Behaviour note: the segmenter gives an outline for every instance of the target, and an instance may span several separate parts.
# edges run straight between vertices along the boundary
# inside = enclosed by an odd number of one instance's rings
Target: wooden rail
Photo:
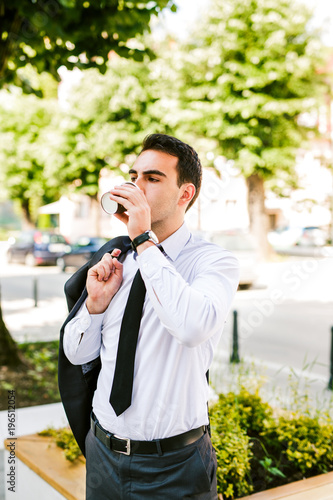
[[[16,457],[20,460],[39,476],[68,500],[85,500],[85,461],[83,457],[71,462],[64,457],[63,451],[57,446],[52,437],[45,437],[34,434],[17,438],[15,451]],[[9,440],[5,440],[5,447]],[[36,498],[38,496],[36,491]]]
[[[295,482],[282,486],[244,497],[240,500],[333,500],[333,472],[322,474],[314,477]]]

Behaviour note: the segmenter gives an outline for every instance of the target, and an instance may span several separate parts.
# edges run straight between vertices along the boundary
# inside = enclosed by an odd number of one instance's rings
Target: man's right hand
[[[110,302],[120,287],[123,277],[123,265],[117,259],[121,252],[119,249],[114,249],[112,254],[106,253],[98,264],[89,269],[86,283],[88,295],[86,306],[90,314],[101,314],[106,310]]]

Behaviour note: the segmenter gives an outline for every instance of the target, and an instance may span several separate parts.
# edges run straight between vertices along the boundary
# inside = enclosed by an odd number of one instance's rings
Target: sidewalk
[[[67,308],[65,298],[55,298],[47,300],[39,300],[36,308],[32,299],[26,299],[14,301],[2,301],[2,308],[4,320],[14,340],[20,343],[25,342],[46,341],[58,339],[60,329],[67,315]]]

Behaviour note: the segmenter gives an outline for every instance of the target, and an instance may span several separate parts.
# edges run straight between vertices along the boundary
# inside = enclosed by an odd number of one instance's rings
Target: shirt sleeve
[[[190,347],[195,347],[206,341],[219,330],[222,330],[239,282],[239,265],[237,260],[230,252],[220,249],[202,254],[199,260],[195,265],[196,271],[192,281],[188,283],[157,247],[150,247],[138,256],[139,267],[150,299],[155,311],[163,325],[180,343]]]
[[[88,312],[85,302],[74,318],[65,326],[63,342],[64,351],[66,356],[73,365],[80,365],[86,363],[98,357],[101,345],[101,332],[104,315],[104,313],[92,315]]]

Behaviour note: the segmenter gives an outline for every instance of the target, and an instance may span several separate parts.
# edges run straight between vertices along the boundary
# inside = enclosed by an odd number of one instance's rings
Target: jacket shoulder
[[[119,236],[114,238],[106,243],[94,254],[92,258],[77,271],[73,274],[65,284],[64,291],[65,289],[65,294],[69,311],[70,311],[81,296],[85,288],[88,270],[93,266],[100,261],[104,254],[112,252],[112,249],[119,248],[123,254],[125,252],[130,248],[130,238],[127,236]]]

